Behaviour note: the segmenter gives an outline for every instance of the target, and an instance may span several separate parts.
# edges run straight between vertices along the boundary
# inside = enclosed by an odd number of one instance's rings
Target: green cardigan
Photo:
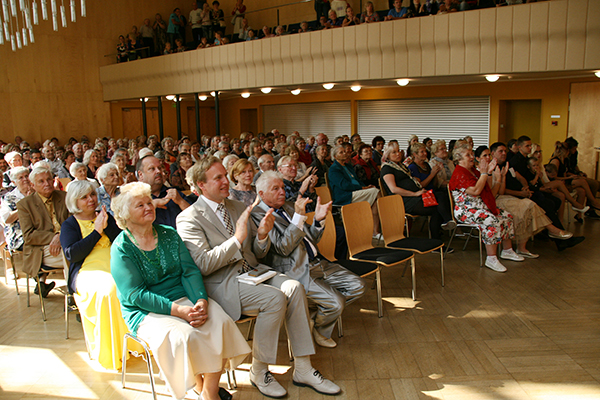
[[[148,313],[152,313],[170,315],[172,302],[186,296],[194,304],[201,298],[207,300],[207,296],[201,273],[175,229],[162,225],[154,225],[158,235],[158,241],[157,248],[152,251],[143,251],[133,244],[124,230],[114,241],[111,248],[111,271],[117,287],[117,294],[121,304],[123,316],[128,327],[132,333],[137,334],[137,328]]]

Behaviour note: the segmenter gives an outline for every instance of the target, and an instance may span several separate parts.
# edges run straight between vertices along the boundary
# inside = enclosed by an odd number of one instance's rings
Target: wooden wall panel
[[[435,25],[433,35],[434,35],[435,53],[430,56],[428,61],[433,61],[435,65],[435,75],[446,75],[450,73],[449,24],[450,14],[440,16],[441,18],[435,20]],[[430,40],[429,38],[423,38],[425,39]]]
[[[379,24],[380,46],[381,51],[382,77],[387,78],[392,78],[397,77],[396,68],[395,66],[396,54],[400,52],[400,48],[394,48],[394,24]],[[375,37],[370,39],[374,41]]]
[[[455,75],[465,74],[465,35],[473,34],[465,29],[465,17],[466,13],[459,13],[450,19],[449,32],[450,65],[450,69],[449,73]]]
[[[322,37],[321,45],[324,64],[323,63],[324,77],[323,82],[336,82],[335,63],[335,56],[333,52],[333,31],[331,30],[321,31],[321,39]]]
[[[496,17],[496,44],[497,48],[496,57],[496,72],[505,73],[512,71],[513,47],[513,12],[516,7],[502,7],[497,10]]]
[[[383,76],[383,65],[381,43],[382,36],[380,30],[383,24],[372,24],[370,23],[365,25],[368,27],[367,32],[367,41],[368,55],[366,56],[369,61],[369,65],[368,76],[372,79],[381,79]],[[364,58],[359,58],[359,67],[361,63],[366,63]]]
[[[311,56],[311,39],[312,35],[309,34],[299,35],[300,41],[300,55],[299,59],[295,61],[295,63],[300,70],[301,77],[300,81],[304,83],[305,82],[313,82],[314,80],[313,60]]]
[[[332,34],[332,48],[334,63],[334,77],[333,81],[343,81],[347,80],[346,73],[346,60],[344,50],[344,33],[345,33],[343,29],[335,29],[330,31]]]
[[[369,26],[377,26],[377,24],[362,24],[354,28],[356,45],[357,69],[357,79],[370,79],[370,70],[371,64],[370,55]],[[378,48],[378,43],[373,44]],[[373,58],[376,58],[375,53]]]
[[[324,82],[326,78],[325,77],[325,62],[322,49],[322,40],[324,37],[324,35],[313,33],[307,33],[305,37],[310,37],[310,55],[312,60],[313,82]],[[305,80],[305,84],[310,81]]]
[[[265,75],[266,81],[268,85],[273,85],[277,86],[285,84],[283,63],[281,51],[281,46],[282,38],[274,38],[271,40],[265,40],[265,42],[269,42],[271,51],[270,58],[273,64],[272,74],[268,69],[265,71]],[[269,77],[273,77],[272,82],[269,82]],[[263,57],[267,57],[264,54]],[[263,49],[265,48],[263,45]]]
[[[476,74],[480,72],[481,43],[480,40],[480,13],[465,13],[465,23],[464,27],[466,34],[464,35],[465,41],[465,74]]]
[[[420,44],[420,19],[411,19],[409,20],[397,20],[392,22],[392,23],[406,26],[406,33],[405,40],[407,49],[408,69],[408,76],[417,76],[421,74],[422,68],[422,52]]]
[[[511,70],[515,72],[525,72],[530,70],[529,64],[530,54],[530,7],[522,7],[515,10],[513,14],[512,34],[513,38],[513,46],[512,51],[513,57]]]
[[[547,70],[560,70],[565,69],[566,45],[567,6],[567,2],[555,1],[549,3],[548,30],[548,61]]]
[[[481,54],[480,63],[480,71],[483,73],[492,73],[497,71],[496,64],[496,14],[494,9],[485,9],[480,11],[480,28],[479,32],[481,47],[480,56]]]
[[[594,147],[600,147],[600,135],[598,135],[598,126],[600,126],[600,113],[597,112],[600,108],[600,82],[588,82],[586,83],[572,83],[571,88],[570,112],[568,136],[572,136],[579,142],[578,151],[579,152],[578,161],[581,170],[585,172],[591,177],[593,176],[596,156]]]
[[[572,1],[568,3],[566,37],[567,35],[566,52],[566,69],[582,69],[584,66],[586,37],[586,22],[587,8],[588,1],[582,1]]]
[[[530,51],[529,68],[533,71],[545,70],[548,62],[548,31],[549,3],[547,2],[542,2],[531,8],[530,27]]]
[[[440,35],[434,28],[434,19],[430,18],[425,18],[420,21],[420,31],[418,32],[420,41],[420,45],[422,52],[422,74],[425,76],[431,76],[436,75],[436,60],[443,58],[441,51],[436,51],[438,43],[442,46],[447,45],[447,32],[442,32]],[[441,24],[435,24],[435,27],[441,26]],[[412,32],[412,34],[417,34],[417,32]]]
[[[280,47],[281,60],[282,76],[282,83],[276,83],[276,85],[287,84],[292,84],[294,81],[294,66],[292,60],[292,50],[294,55],[298,55],[299,50],[299,46],[292,49],[291,46],[291,36],[282,36],[279,41]],[[295,35],[297,39],[299,35]]]
[[[346,75],[344,80],[348,80],[350,81],[358,79],[358,64],[357,41],[356,37],[357,27],[353,26],[345,29],[338,29],[338,31],[342,31],[343,35],[343,49],[344,53],[345,67]]]
[[[584,68],[597,68],[600,63],[600,1],[588,1],[588,5],[586,27],[586,40],[585,55]]]
[[[394,68],[395,66],[395,76],[400,77],[409,77],[409,62],[407,40],[406,41],[407,34],[406,23],[402,23],[402,21],[394,21],[389,24],[392,28],[393,46],[395,53]],[[381,31],[385,33],[385,30]]]

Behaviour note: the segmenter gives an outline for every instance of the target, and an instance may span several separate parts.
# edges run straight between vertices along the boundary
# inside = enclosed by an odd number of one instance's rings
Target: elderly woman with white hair
[[[3,184],[2,182],[3,187],[14,187],[14,184],[10,177],[10,170],[14,168],[19,166],[23,166],[23,159],[21,153],[17,151],[12,151],[4,155],[4,159],[7,163],[10,169],[8,170],[3,173]]]
[[[112,215],[114,214],[111,209],[111,200],[121,192],[119,192],[120,180],[118,166],[112,163],[108,163],[103,165],[98,169],[97,176],[101,184],[96,190],[99,205],[106,208],[107,212]]]
[[[88,181],[97,188],[99,187],[98,182],[94,179],[87,176],[88,167],[83,163],[77,162],[73,162],[70,167],[70,173],[75,179],[67,184],[65,191],[69,191],[70,186],[77,181]]]
[[[66,206],[73,215],[64,221],[61,227],[60,240],[66,258],[70,263],[69,274],[67,282],[69,292],[74,294],[74,298],[80,312],[85,336],[91,358],[98,361],[105,369],[118,370],[122,365],[121,354],[124,334],[129,331],[122,316],[120,304],[117,295],[115,283],[110,271],[111,244],[121,231],[113,218],[104,207],[97,213],[98,200],[94,186],[86,180],[73,181],[66,198]]]
[[[83,162],[87,167],[87,177],[92,179],[96,178],[97,169],[102,165],[100,153],[94,149],[89,149],[84,153]]]
[[[5,239],[7,244],[8,250],[12,252],[23,250],[23,233],[20,226],[17,208],[17,203],[23,198],[34,192],[29,177],[29,169],[22,166],[12,168],[8,171],[12,182],[17,187],[5,195],[0,203],[0,220],[4,228]]]
[[[440,166],[441,168],[434,178],[434,188],[446,188],[449,182],[455,167],[453,162],[449,158],[445,140],[437,140],[431,147],[431,158],[428,164],[433,168],[436,166]]]
[[[121,194],[113,199],[112,206],[118,225],[124,230],[115,241],[111,251],[111,271],[116,282],[124,316],[130,330],[149,344],[169,390],[174,398],[183,400],[188,390],[193,389],[205,400],[219,400],[219,380],[224,366],[228,361],[233,369],[250,353],[250,349],[233,321],[216,302],[208,298],[201,274],[176,230],[168,226],[154,224],[156,215],[149,184],[134,182],[121,187]]]

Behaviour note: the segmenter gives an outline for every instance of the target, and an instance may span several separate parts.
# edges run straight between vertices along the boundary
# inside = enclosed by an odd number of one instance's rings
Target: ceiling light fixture
[[[249,98],[250,97],[250,93],[246,92],[242,93],[241,92],[241,97],[245,98]]]
[[[595,71],[595,76],[599,78],[600,78],[600,71],[596,72]]]
[[[299,95],[301,92],[301,90],[299,89],[294,89],[296,90],[292,90],[291,93],[291,94],[295,95]]]
[[[267,88],[262,88],[261,91],[263,94],[269,94],[271,92],[272,88],[266,87]]]
[[[140,98],[140,101],[146,103],[144,102],[148,102],[149,99],[147,97],[145,98]]]
[[[499,80],[500,76],[501,75],[488,75],[485,77],[487,81],[491,82],[495,82]]]
[[[351,88],[350,88],[353,92],[357,92],[361,90],[361,86],[357,85],[353,85],[355,86],[351,86]]]
[[[216,92],[215,91],[211,91],[210,94],[213,98],[214,97],[216,96]]]
[[[199,100],[201,101],[205,101],[207,100],[207,96],[205,95],[199,95]]]
[[[331,89],[336,85],[332,83],[327,83],[322,85],[324,89],[329,90]]]
[[[399,79],[396,81],[399,86],[407,86],[409,83],[410,82],[409,79]]]
[[[175,99],[175,95],[167,95],[166,98],[168,100],[173,100]]]

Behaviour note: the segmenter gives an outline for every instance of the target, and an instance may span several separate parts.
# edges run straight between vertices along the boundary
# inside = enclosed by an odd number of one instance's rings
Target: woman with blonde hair
[[[239,159],[234,163],[229,172],[229,180],[236,185],[230,188],[230,194],[229,199],[236,200],[244,203],[247,207],[253,204],[256,198],[256,192],[253,186],[252,186],[255,173],[256,172],[251,162],[245,159]]]
[[[127,325],[133,333],[148,343],[169,390],[174,398],[183,400],[188,390],[194,389],[203,400],[219,400],[219,381],[224,365],[235,369],[251,351],[236,325],[217,303],[207,297],[201,273],[175,229],[154,223],[156,215],[149,184],[137,182],[121,186],[121,194],[113,200],[113,209],[117,223],[123,231],[114,241],[111,251],[111,271],[118,288],[117,292]]]

